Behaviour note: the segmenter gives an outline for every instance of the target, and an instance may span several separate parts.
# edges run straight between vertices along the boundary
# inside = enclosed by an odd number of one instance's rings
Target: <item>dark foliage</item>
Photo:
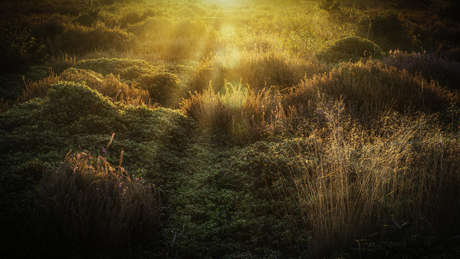
[[[110,165],[104,157],[93,158],[85,153],[77,153],[66,157],[65,161],[45,174],[38,188],[38,196],[32,214],[30,226],[36,241],[37,253],[43,256],[65,256],[69,253],[84,256],[94,255],[99,253],[117,255],[139,245],[149,245],[158,235],[158,227],[160,203],[156,186],[145,184],[143,178],[131,178],[120,165],[116,168]]]
[[[398,49],[403,50],[411,50],[415,48],[417,43],[417,39],[409,22],[401,17],[401,14],[395,11],[388,10],[371,17],[365,16],[356,21],[358,32],[360,36],[371,40],[381,47],[385,51]]]

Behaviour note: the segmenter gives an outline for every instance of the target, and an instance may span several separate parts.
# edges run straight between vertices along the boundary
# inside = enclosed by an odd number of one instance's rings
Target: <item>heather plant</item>
[[[39,254],[46,256],[53,255],[65,255],[74,254],[83,256],[98,254],[110,254],[117,255],[121,252],[126,252],[135,248],[140,245],[149,245],[158,237],[158,225],[161,205],[157,188],[153,185],[147,184],[142,178],[132,177],[121,167],[123,152],[118,166],[113,166],[101,155],[97,159],[84,152],[80,153],[69,154],[62,163],[45,173],[38,190],[38,194],[30,223],[30,227],[35,238]]]
[[[378,59],[382,58],[386,53],[380,49],[380,47],[371,41],[359,37],[353,36],[349,36],[343,38],[336,41],[330,46],[324,48],[317,53],[317,58],[328,63],[339,63],[344,61],[346,62],[350,61],[355,62],[363,58],[369,58]]]
[[[443,85],[447,85],[451,90],[460,90],[460,63],[456,61],[445,58],[442,56],[430,53],[410,53],[399,51],[392,51],[383,61],[387,66],[391,66],[406,70],[413,74],[419,73],[428,81],[435,80]]]
[[[378,45],[385,51],[400,49],[401,50],[406,51],[414,49],[418,43],[413,27],[397,11],[388,10],[380,13],[374,16],[364,16],[356,21],[357,31],[359,36],[366,38],[374,42]]]

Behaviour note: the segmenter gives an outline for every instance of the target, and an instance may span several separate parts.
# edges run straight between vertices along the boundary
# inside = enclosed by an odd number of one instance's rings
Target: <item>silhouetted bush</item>
[[[379,46],[375,44],[371,41],[354,36],[349,36],[344,38],[343,38],[336,41],[331,45],[318,52],[317,57],[321,60],[330,63],[339,63],[344,61],[348,61],[355,62],[363,58],[367,58],[371,57],[375,59],[381,58],[386,54],[380,48]]]
[[[410,50],[415,48],[417,43],[417,39],[409,22],[401,17],[400,13],[390,10],[388,10],[371,17],[365,16],[356,21],[359,36],[371,40],[381,47],[385,51],[400,49],[401,50]]]

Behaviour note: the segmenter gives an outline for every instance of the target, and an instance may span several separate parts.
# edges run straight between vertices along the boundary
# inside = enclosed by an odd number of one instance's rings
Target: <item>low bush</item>
[[[378,45],[385,51],[400,49],[404,51],[408,51],[416,48],[418,43],[417,37],[414,33],[414,28],[410,25],[408,21],[402,18],[400,13],[391,10],[387,10],[380,13],[375,16],[364,16],[356,21],[358,35],[364,38],[366,38],[374,42]]]
[[[447,85],[451,90],[460,90],[460,63],[435,54],[421,53],[410,53],[399,51],[392,51],[382,62],[388,66],[392,66],[402,70],[404,69],[415,75],[415,74],[420,73],[428,81],[435,80],[443,85]]]
[[[339,63],[344,61],[346,62],[350,61],[352,62],[356,62],[362,58],[371,58],[378,59],[382,58],[386,54],[380,48],[380,47],[371,41],[354,36],[350,36],[343,38],[336,41],[331,45],[321,50],[317,53],[317,58],[328,63]]]
[[[159,238],[158,225],[161,205],[155,185],[146,184],[142,178],[131,178],[121,166],[123,152],[120,158],[120,165],[116,167],[110,165],[104,157],[93,158],[88,153],[69,154],[60,165],[45,173],[38,189],[38,196],[32,214],[30,227],[35,238],[39,254],[46,256],[65,256],[71,254],[83,256],[104,255],[110,254],[118,256],[141,245],[147,246],[154,242],[155,238]]]
[[[152,103],[157,103],[165,107],[176,107],[180,101],[180,99],[184,94],[180,87],[180,81],[175,74],[164,72],[164,68],[160,68],[152,65],[147,62],[141,60],[111,59],[102,58],[100,59],[96,59],[84,60],[76,64],[74,67],[94,70],[106,75],[110,73],[117,76],[126,83],[131,85],[132,89],[132,93],[137,88],[148,92],[151,100],[146,102],[145,98],[141,98],[145,104]],[[134,96],[128,96],[132,98]]]
[[[51,42],[51,48],[54,50],[55,54],[62,54],[64,53],[72,55],[81,55],[90,52],[95,51],[115,49],[115,50],[120,51],[126,50],[132,44],[132,38],[125,32],[119,29],[111,29],[100,23],[90,28],[77,24],[69,24],[64,31]]]
[[[160,73],[153,76],[149,75],[142,76],[140,79],[141,81],[141,88],[147,90],[152,101],[161,105],[165,107],[177,107],[180,102],[182,94],[180,86],[180,82],[178,78],[175,74],[164,72],[165,73]]]
[[[283,107],[296,107],[298,115],[312,116],[312,109],[322,98],[339,100],[342,96],[345,100],[347,111],[355,118],[363,121],[375,119],[382,113],[386,113],[390,109],[404,114],[412,111],[433,112],[445,110],[452,103],[458,106],[460,102],[459,96],[439,86],[437,82],[427,82],[421,75],[412,75],[406,70],[400,70],[394,67],[388,67],[378,61],[369,60],[365,62],[342,64],[328,73],[304,81],[283,97]]]
[[[343,0],[318,0],[318,8],[319,8],[328,12],[337,11],[338,11],[343,3]]]

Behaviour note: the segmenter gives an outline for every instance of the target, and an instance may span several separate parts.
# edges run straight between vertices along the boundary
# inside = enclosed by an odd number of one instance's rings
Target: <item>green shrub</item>
[[[145,75],[140,78],[142,83],[141,88],[147,90],[152,101],[160,104],[165,107],[173,107],[178,104],[179,104],[181,95],[180,88],[180,82],[177,76],[173,74],[165,72],[166,73],[160,73],[153,76],[149,75]]]
[[[355,62],[363,58],[367,58],[371,57],[375,59],[381,58],[386,54],[380,48],[379,46],[375,44],[371,41],[354,36],[349,36],[335,41],[332,45],[320,50],[316,57],[323,61],[330,63],[339,63],[344,61],[346,62],[348,61]]]
[[[48,101],[43,104],[43,111],[49,121],[53,122],[58,127],[76,130],[78,132],[83,132],[104,133],[109,134],[113,132],[113,124],[109,123],[110,120],[113,120],[117,113],[116,107],[108,98],[103,96],[98,92],[85,85],[71,82],[62,82],[52,85],[47,95]]]
[[[366,38],[374,42],[378,45],[385,51],[400,49],[409,51],[413,49],[417,46],[418,42],[413,28],[408,21],[402,18],[400,13],[390,10],[388,10],[371,17],[365,16],[357,20],[356,23],[359,36]]]
[[[150,245],[153,240],[159,237],[158,226],[160,207],[158,192],[155,186],[146,184],[142,178],[131,178],[121,166],[122,152],[119,167],[112,167],[103,156],[96,159],[85,153],[77,153],[67,156],[59,166],[46,173],[39,186],[38,195],[32,214],[30,226],[36,240],[39,254],[43,256],[66,256],[70,254],[91,256],[99,253],[117,255],[139,245]]]

